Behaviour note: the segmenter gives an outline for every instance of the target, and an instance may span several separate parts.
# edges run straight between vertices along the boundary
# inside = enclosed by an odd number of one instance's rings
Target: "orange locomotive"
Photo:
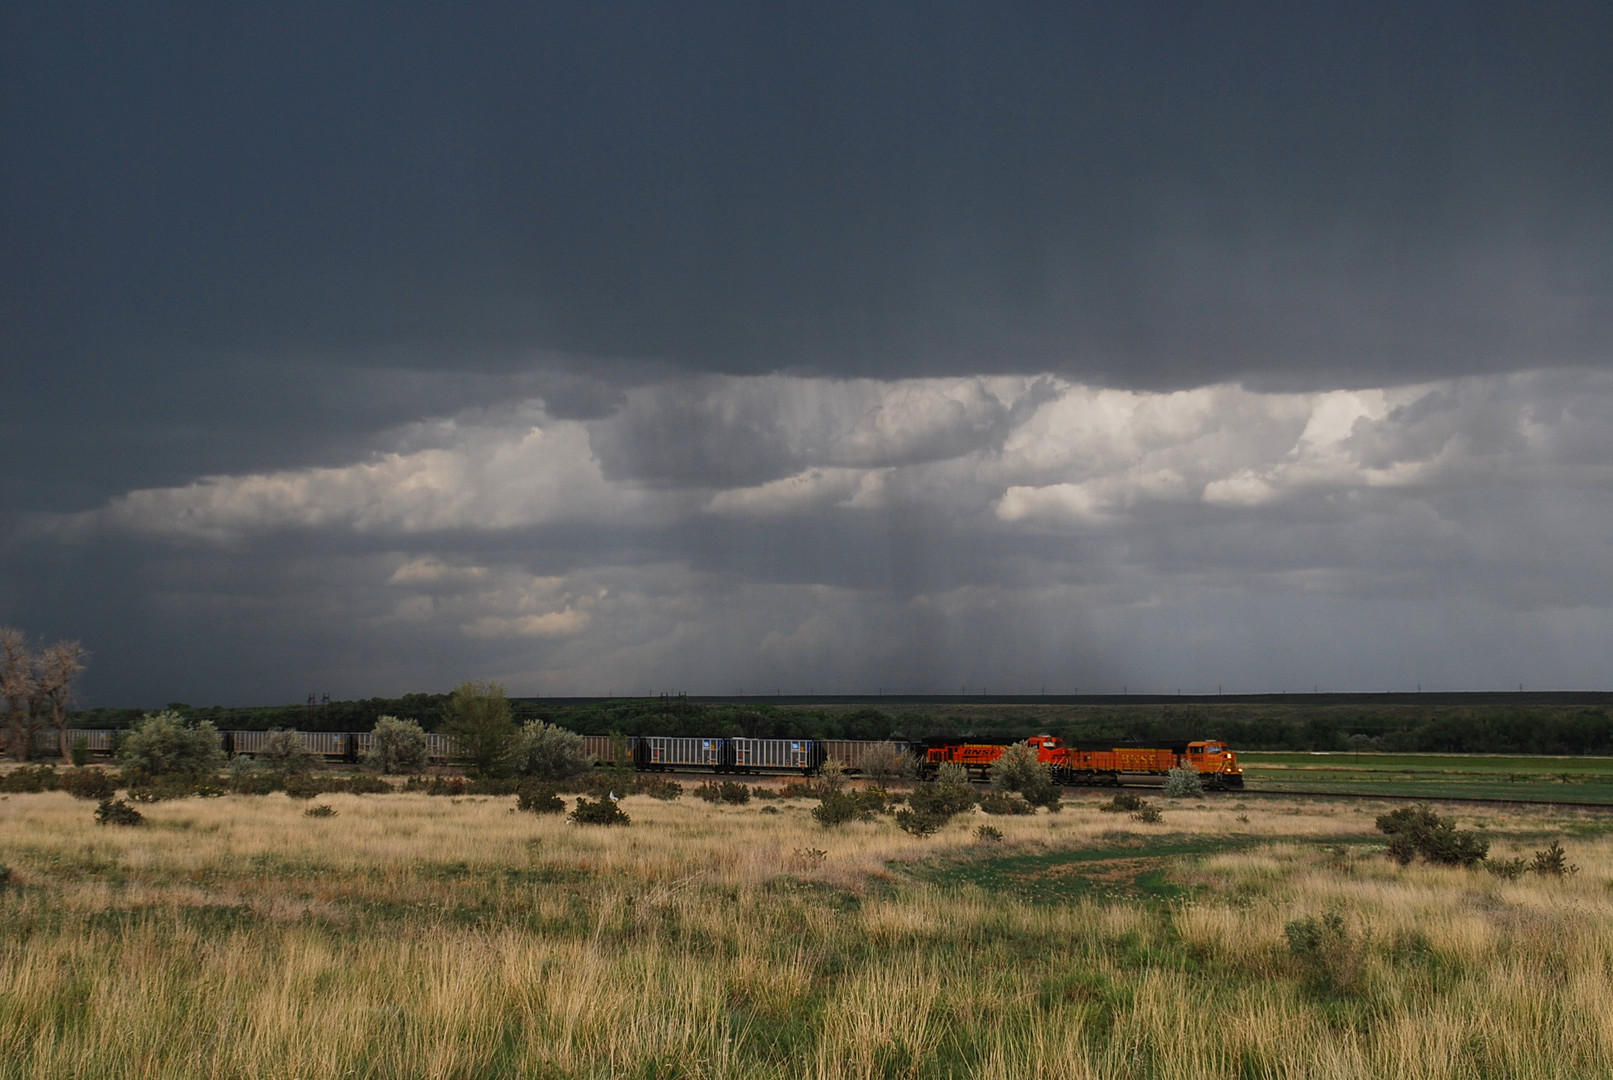
[[[1120,784],[1123,774],[1162,775],[1175,768],[1186,767],[1197,771],[1209,788],[1242,788],[1244,775],[1234,753],[1216,740],[1147,745],[1116,745],[1112,743],[1080,742],[1068,745],[1054,736],[1038,735],[1023,741],[1037,749],[1039,760],[1049,765],[1057,782],[1071,784]],[[983,774],[1015,740],[997,741],[972,741],[960,739],[927,739],[924,746],[926,771],[949,761]]]

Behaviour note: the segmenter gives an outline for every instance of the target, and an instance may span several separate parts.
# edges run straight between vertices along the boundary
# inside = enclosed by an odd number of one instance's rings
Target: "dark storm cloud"
[[[1136,681],[1186,656],[1212,682],[1231,670],[1268,689],[1309,650],[1387,679],[1413,671],[1393,645],[1474,684],[1527,633],[1534,671],[1581,682],[1613,610],[1604,557],[1613,396],[1601,378],[1613,349],[1613,11],[1602,5],[997,4],[748,6],[596,5],[29,5],[0,3],[0,621],[94,638],[100,684],[139,695],[284,697],[284,672],[315,672],[342,693],[448,683],[474,667],[531,690],[638,690],[631,677],[727,690],[731,676],[801,689],[1045,679]],[[1437,650],[1417,605],[1506,627]]]

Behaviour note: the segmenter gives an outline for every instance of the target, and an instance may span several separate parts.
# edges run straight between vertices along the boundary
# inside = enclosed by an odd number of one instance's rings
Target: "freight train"
[[[851,773],[868,773],[877,768],[876,757],[889,758],[889,747],[912,759],[912,771],[928,777],[947,762],[961,765],[982,779],[1008,746],[1024,741],[1036,749],[1039,760],[1048,765],[1056,781],[1065,784],[1118,784],[1129,778],[1161,776],[1175,768],[1192,768],[1211,788],[1242,788],[1243,773],[1234,752],[1215,740],[1137,744],[1080,741],[1068,744],[1048,734],[1023,739],[986,740],[959,738],[931,738],[919,741],[661,736],[584,736],[584,751],[600,765],[614,765],[618,745],[625,748],[629,763],[639,771],[706,770],[718,773],[817,772],[827,760],[837,760]],[[372,737],[369,732],[301,732],[307,750],[327,759],[357,763],[369,748]],[[224,731],[219,733],[222,748],[232,755],[254,756],[266,746],[267,731]],[[99,730],[68,730],[70,744],[81,736],[92,753],[110,754],[118,732]],[[430,760],[445,763],[455,757],[451,738],[430,733],[427,747]],[[37,745],[41,751],[55,748],[55,732],[49,732],[50,742]]]

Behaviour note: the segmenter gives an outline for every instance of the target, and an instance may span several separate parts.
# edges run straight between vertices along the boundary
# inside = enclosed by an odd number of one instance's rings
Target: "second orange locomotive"
[[[1185,743],[1127,744],[1080,742],[1068,744],[1050,735],[1038,735],[1023,741],[1037,750],[1039,760],[1051,767],[1054,781],[1067,784],[1120,784],[1123,775],[1162,775],[1176,768],[1191,768],[1199,774],[1208,788],[1243,788],[1243,771],[1237,762],[1235,753],[1216,740],[1203,740]],[[983,775],[1008,747],[1018,742],[935,738],[925,740],[925,768],[931,772],[942,763],[956,763]]]

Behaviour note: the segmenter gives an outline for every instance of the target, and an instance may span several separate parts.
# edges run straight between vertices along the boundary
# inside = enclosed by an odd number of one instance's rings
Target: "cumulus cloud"
[[[612,672],[702,672],[716,690],[750,681],[788,684],[915,680],[944,689],[954,669],[1014,671],[1022,683],[1080,656],[1087,680],[1127,667],[1124,650],[1094,644],[1092,626],[1131,627],[1189,609],[1237,645],[1192,645],[1248,664],[1270,632],[1208,616],[1204,596],[1273,613],[1404,603],[1485,603],[1507,613],[1613,609],[1613,575],[1606,571],[1613,499],[1613,378],[1587,372],[1548,371],[1390,387],[1268,394],[1229,384],[1159,393],[1082,385],[1054,377],[850,381],[782,376],[666,381],[625,389],[617,411],[584,419],[555,418],[539,400],[423,421],[387,435],[388,450],[345,465],[226,476],[125,493],[96,510],[42,522],[55,536],[139,536],[191,552],[293,566],[282,552],[298,538],[343,544],[363,566],[345,586],[365,594],[354,623],[412,648],[497,657],[512,680],[553,692],[602,691],[623,680]]]

